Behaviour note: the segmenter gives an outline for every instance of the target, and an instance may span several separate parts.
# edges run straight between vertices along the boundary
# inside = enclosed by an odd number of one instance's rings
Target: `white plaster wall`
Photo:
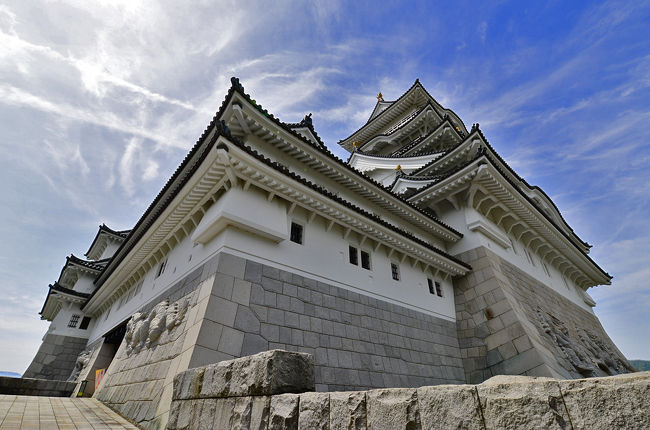
[[[405,230],[409,231],[415,235],[424,239],[440,249],[445,250],[445,243],[436,237],[414,225],[404,220],[386,212],[383,208],[367,200],[355,192],[340,185],[329,178],[321,174],[316,170],[302,164],[299,161],[256,137],[252,136],[247,142],[259,152],[279,163],[304,178],[315,184],[336,194],[343,199],[368,212],[377,214],[392,224]],[[385,185],[392,183],[391,177],[382,180]],[[394,170],[391,175],[394,177]]]
[[[359,240],[353,232],[345,241],[342,229],[335,226],[327,233],[325,220],[317,215],[311,223],[307,223],[308,214],[297,208],[291,218],[287,216],[287,230],[292,219],[304,225],[304,245],[293,243],[287,239],[278,243],[233,227],[228,227],[205,245],[194,245],[190,239],[191,235],[187,236],[168,253],[166,269],[161,276],[157,277],[158,265],[145,274],[140,292],[126,300],[118,299],[109,312],[99,315],[90,337],[91,342],[128,318],[142,306],[151,301],[217,253],[223,251],[265,264],[408,307],[455,322],[455,313],[451,280],[436,279],[422,272],[420,268],[412,268],[407,260],[400,264],[401,281],[394,281],[391,276],[390,260],[384,247],[374,253],[367,243],[361,248],[371,253],[371,271],[348,263],[348,248],[350,244],[357,247]],[[443,291],[443,298],[428,292],[427,276],[441,283]],[[133,294],[136,285],[126,295]],[[259,220],[263,223],[263,213]],[[259,198],[266,198],[260,193]]]
[[[92,293],[95,289],[93,281],[94,281],[94,277],[83,273],[82,272],[79,276],[72,289],[79,292],[86,293]]]
[[[545,263],[550,273],[546,273],[542,265],[541,257],[529,249],[529,253],[533,256],[534,265],[530,263],[524,251],[525,245],[512,235],[507,235],[514,244],[515,248],[510,247],[506,249],[489,238],[478,232],[472,231],[467,228],[467,218],[478,217],[506,235],[505,231],[472,208],[465,207],[460,210],[448,209],[438,213],[442,220],[462,233],[465,237],[451,247],[449,253],[456,255],[479,246],[483,246],[489,249],[502,258],[549,287],[582,308],[592,313],[592,308],[586,304],[578,286],[570,279],[565,277],[552,265]]]
[[[78,329],[85,314],[80,309],[80,305],[73,303],[65,303],[51,323],[47,333],[65,336],[71,336],[81,338],[88,338],[92,330],[92,320],[90,326],[85,330]],[[76,328],[70,328],[68,325],[73,314],[76,314],[80,316]]]
[[[108,243],[106,248],[101,255],[99,259],[99,260],[112,257],[119,247],[121,243],[117,241],[109,239],[107,241]]]

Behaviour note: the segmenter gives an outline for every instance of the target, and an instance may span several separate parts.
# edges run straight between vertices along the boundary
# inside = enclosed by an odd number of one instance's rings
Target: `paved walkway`
[[[85,430],[108,429],[124,429],[137,430],[138,428],[98,401],[91,398],[35,397],[31,396],[0,395],[0,430]]]

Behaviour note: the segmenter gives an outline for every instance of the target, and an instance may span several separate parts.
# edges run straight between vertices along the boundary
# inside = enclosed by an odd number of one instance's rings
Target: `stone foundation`
[[[167,430],[255,428],[260,429],[409,429],[413,430],[441,428],[486,429],[607,429],[618,428],[641,429],[650,428],[650,372],[601,378],[560,381],[551,378],[512,376],[498,376],[478,385],[452,385],[330,393],[305,392],[309,387],[309,359],[302,354],[295,357],[285,351],[273,351],[201,368],[191,369],[180,374],[174,379],[174,395]],[[282,376],[283,372],[261,372],[256,369],[293,367],[291,380]],[[287,394],[283,391],[290,391],[297,394]]]
[[[220,253],[133,316],[131,330],[139,340],[128,332],[94,396],[145,428],[162,428],[166,422],[172,398],[172,379],[178,372],[271,349],[281,349],[309,353],[314,356],[315,389],[319,391],[354,390],[383,387],[413,387],[424,385],[463,382],[463,370],[454,323],[225,253]],[[171,310],[182,307],[187,303],[186,317],[171,329],[163,329],[157,338],[147,343],[152,324]]]
[[[595,315],[572,303],[553,290],[502,259],[488,249],[481,247],[461,254],[456,257],[472,265],[473,271],[468,275],[454,281],[458,335],[465,373],[465,380],[469,383],[478,383],[496,375],[506,374],[571,378],[612,375],[634,371],[606,334]]]
[[[24,373],[23,377],[28,378],[45,379],[66,381],[72,374],[78,355],[86,348],[87,339],[68,336],[57,335],[48,333],[44,336],[43,341],[37,353],[32,362]]]

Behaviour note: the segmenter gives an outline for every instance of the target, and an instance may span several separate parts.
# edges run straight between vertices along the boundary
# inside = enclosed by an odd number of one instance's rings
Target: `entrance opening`
[[[87,381],[83,396],[88,397],[92,396],[98,386],[101,379],[107,370],[114,358],[120,345],[126,333],[128,319],[104,335],[103,342],[92,366],[89,371],[85,380]]]

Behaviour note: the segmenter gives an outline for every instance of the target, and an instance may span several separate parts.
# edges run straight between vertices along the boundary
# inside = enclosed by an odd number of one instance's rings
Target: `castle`
[[[331,154],[314,130],[310,114],[298,123],[282,123],[248,95],[235,77],[220,110],[132,230],[116,231],[102,224],[84,259],[70,255],[57,281],[51,284],[40,316],[52,323],[24,377],[77,380],[76,395],[93,395],[146,428],[161,428],[169,415],[174,375],[187,369],[271,349],[309,352],[315,356],[316,390],[327,391],[480,382],[498,373],[573,378],[619,374],[633,370],[595,318],[587,288],[610,283],[611,276],[589,257],[590,246],[574,233],[550,198],[539,188],[528,184],[499,156],[476,124],[468,129],[454,112],[440,105],[417,80],[400,98],[386,102],[380,93],[369,120],[339,144],[351,154],[346,162]]]

